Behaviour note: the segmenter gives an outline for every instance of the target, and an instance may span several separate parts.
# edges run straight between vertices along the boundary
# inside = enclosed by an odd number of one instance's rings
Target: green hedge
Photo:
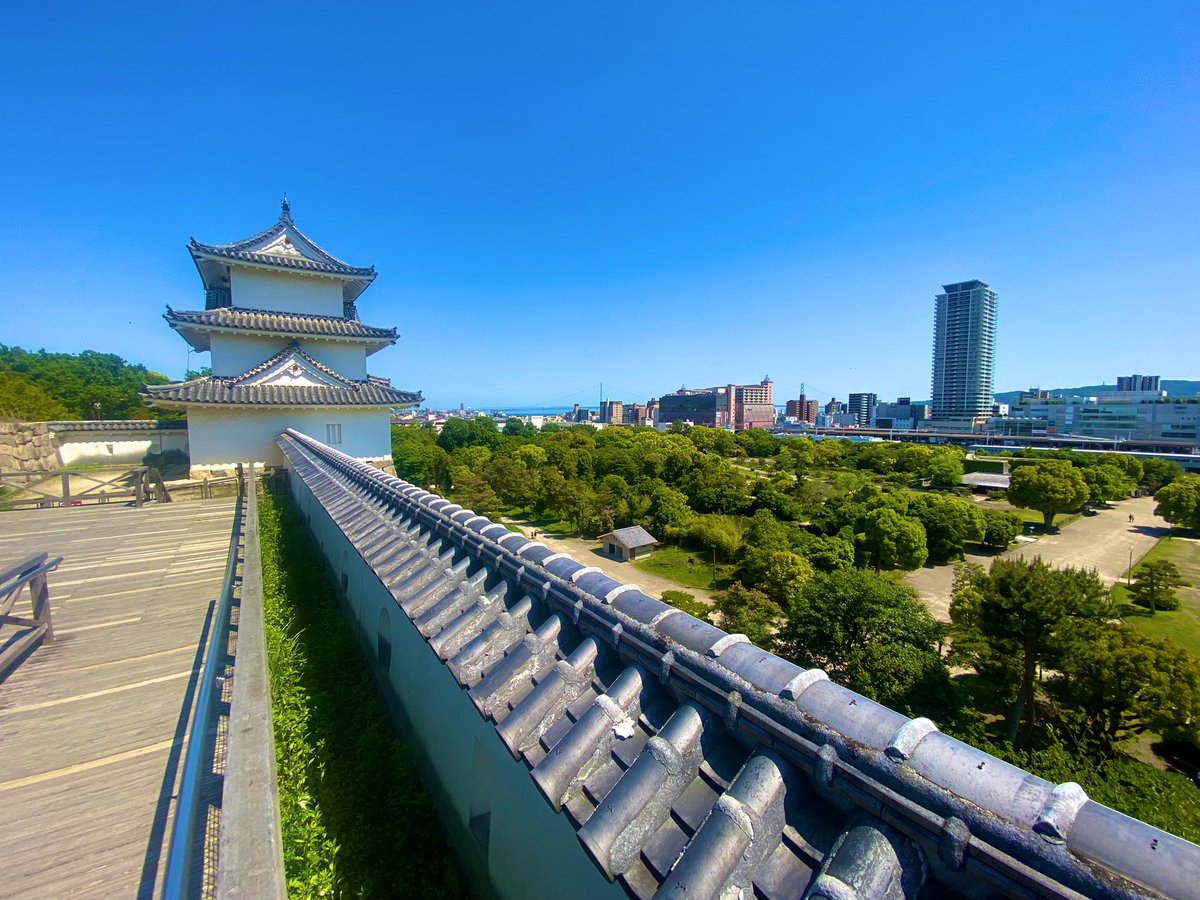
[[[359,645],[337,604],[320,555],[289,498],[262,497],[260,508],[265,620],[270,670],[284,854],[289,897],[387,897],[468,896],[470,892],[453,859],[430,799],[421,786],[404,744],[397,738],[361,655]]]
[[[977,458],[973,459],[968,458],[963,460],[964,473],[981,472],[985,472],[993,474],[1004,474],[1005,470],[1004,461],[999,459],[981,459]]]

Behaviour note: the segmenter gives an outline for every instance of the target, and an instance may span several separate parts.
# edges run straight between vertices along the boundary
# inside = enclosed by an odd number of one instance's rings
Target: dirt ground
[[[1121,501],[1093,516],[1082,517],[1058,533],[1042,536],[1032,542],[1019,541],[1002,555],[1007,558],[1031,559],[1038,556],[1050,565],[1094,569],[1105,584],[1110,585],[1123,578],[1132,560],[1135,565],[1171,527],[1166,521],[1154,515],[1155,501],[1148,497]],[[936,618],[947,623],[954,565],[923,568],[907,574],[906,582],[915,589]],[[996,555],[988,553],[968,553],[965,561],[989,566]]]

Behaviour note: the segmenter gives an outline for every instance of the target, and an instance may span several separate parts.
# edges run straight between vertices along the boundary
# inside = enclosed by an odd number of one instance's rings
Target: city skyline
[[[33,349],[110,351],[176,378],[209,360],[186,353],[160,325],[165,307],[196,309],[195,270],[180,252],[189,240],[228,242],[270,222],[287,191],[299,226],[321,236],[330,253],[380,273],[360,315],[397,325],[402,338],[378,371],[442,407],[597,404],[602,380],[612,399],[641,402],[679,387],[753,381],[769,370],[778,400],[875,392],[882,400],[929,395],[929,301],[943,283],[982,277],[1004,297],[997,335],[996,390],[1095,383],[1126,371],[1194,378],[1193,336],[1200,326],[1198,123],[1200,13],[1184,3],[1137,10],[1114,6],[903,11],[882,5],[865,18],[798,8],[608,8],[603,11],[480,8],[464,22],[434,10],[294,18],[283,35],[274,16],[247,9],[243,27],[214,46],[176,9],[141,15],[83,8],[71,17],[32,7],[16,11],[0,42],[10,125],[23,139],[6,143],[0,177],[7,213],[0,225],[0,291],[9,301],[1,342]],[[308,101],[266,114],[261,98],[283,91]],[[286,60],[283,85],[264,76],[263,53]],[[1131,318],[1155,303],[1170,328]],[[945,50],[989,64],[946,69]],[[356,125],[352,138],[318,108]]]

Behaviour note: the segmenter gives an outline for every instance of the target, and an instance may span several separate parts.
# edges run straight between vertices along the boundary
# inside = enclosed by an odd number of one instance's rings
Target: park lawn
[[[1178,611],[1160,612],[1153,616],[1135,613],[1126,620],[1150,637],[1171,639],[1200,658],[1200,539],[1180,536],[1176,529],[1171,537],[1159,540],[1138,564],[1154,560],[1169,560],[1177,566],[1184,580],[1189,582],[1190,586],[1177,589],[1181,604]],[[1123,583],[1113,586],[1113,600],[1119,604],[1130,604],[1131,600]]]
[[[513,508],[500,509],[494,520],[498,521],[511,531],[522,534],[527,537],[531,537],[534,530],[554,538],[574,538],[580,536],[569,522],[556,520],[550,517],[533,517],[528,510]],[[505,523],[504,519],[510,520]]]
[[[1044,517],[1042,513],[1036,510],[1015,507],[1010,502],[999,500],[988,500],[978,506],[982,509],[990,509],[1013,512],[1020,516],[1023,522],[1040,527],[1044,526]],[[1058,513],[1054,518],[1054,527],[1059,530],[1064,528],[1081,518],[1081,513]]]
[[[633,563],[636,568],[674,581],[684,587],[706,590],[711,588],[712,560],[704,554],[672,546],[660,546],[651,556]],[[715,589],[720,590],[727,588],[732,584],[732,566],[718,564]]]

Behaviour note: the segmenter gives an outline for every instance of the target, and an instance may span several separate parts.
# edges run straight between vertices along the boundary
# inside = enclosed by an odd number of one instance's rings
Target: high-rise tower
[[[945,293],[935,296],[935,309],[932,399],[932,419],[936,422],[958,422],[965,426],[980,422],[990,414],[993,405],[994,347],[997,295],[983,281],[973,281],[943,285]]]

